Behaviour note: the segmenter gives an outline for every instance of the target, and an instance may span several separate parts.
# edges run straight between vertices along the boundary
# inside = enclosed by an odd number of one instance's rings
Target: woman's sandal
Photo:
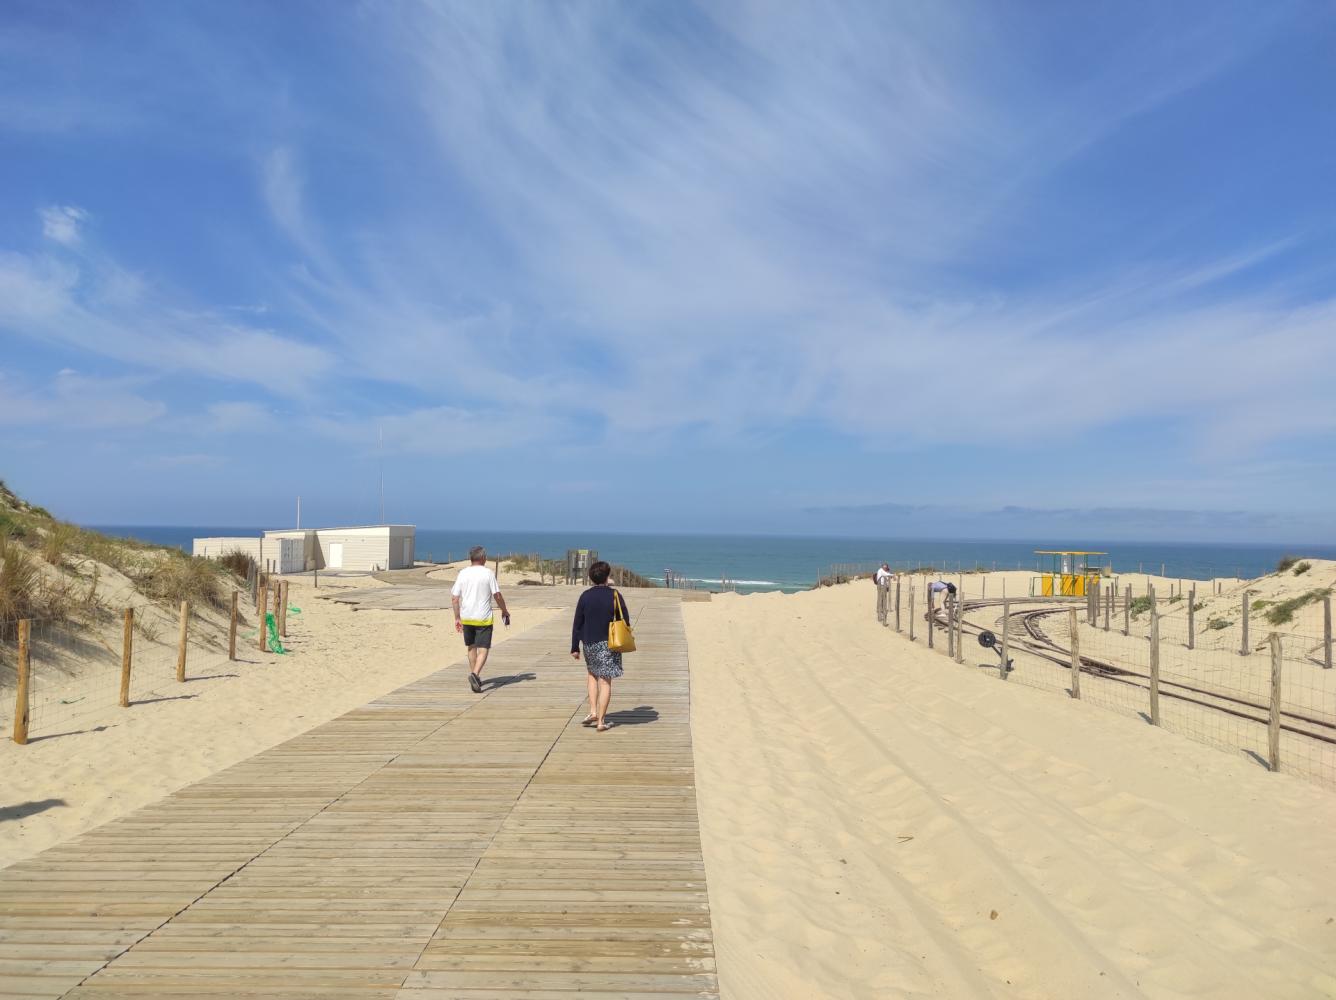
[[[614,727],[615,724],[610,722],[598,727],[596,731],[600,733],[605,732]]]
[[[597,720],[595,715],[591,714],[581,721],[580,725],[586,727],[593,725]]]

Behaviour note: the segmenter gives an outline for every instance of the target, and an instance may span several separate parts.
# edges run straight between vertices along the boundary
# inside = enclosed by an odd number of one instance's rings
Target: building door
[[[342,568],[343,562],[343,543],[331,543],[329,547],[329,553],[328,568],[335,569]]]
[[[412,539],[404,538],[402,541],[403,552],[402,565],[405,568],[410,568],[412,564],[411,558],[412,556]]]

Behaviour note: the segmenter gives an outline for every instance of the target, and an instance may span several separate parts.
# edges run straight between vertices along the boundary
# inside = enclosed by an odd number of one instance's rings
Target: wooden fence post
[[[1106,589],[1105,615],[1104,618],[1104,631],[1109,633],[1111,626],[1111,621],[1115,600],[1116,584],[1111,580]]]
[[[1323,600],[1324,636],[1324,661],[1323,665],[1325,669],[1333,669],[1332,622],[1331,597],[1329,593]]]
[[[28,743],[29,721],[30,649],[30,633],[31,621],[27,619],[18,621],[18,647],[17,682],[13,731],[13,742],[22,745]]]
[[[257,606],[259,624],[258,637],[258,649],[263,653],[266,649],[266,638],[265,631],[268,602],[267,586],[262,583],[259,592]]]
[[[288,606],[289,581],[284,580],[281,584],[281,594],[279,618],[279,630],[280,636],[286,638],[287,634],[286,629],[286,621]]]
[[[1195,585],[1190,589],[1188,600],[1187,621],[1188,636],[1187,639],[1187,648],[1190,650],[1195,649],[1195,616],[1196,590]]]
[[[911,578],[908,599],[908,636],[910,641],[913,642],[915,638],[915,584]]]
[[[901,613],[901,577],[897,574],[895,585],[895,596],[894,600],[895,620],[896,632],[902,631]]]
[[[1249,591],[1245,589],[1242,596],[1242,624],[1240,656],[1246,656],[1250,655],[1249,644],[1249,626],[1250,612]]]
[[[1077,618],[1076,609],[1069,609],[1070,651],[1071,685],[1071,696],[1075,699],[1080,699],[1080,665],[1079,642],[1079,624]]]
[[[186,678],[186,670],[188,631],[189,601],[181,601],[180,613],[177,666],[176,671],[176,678],[178,682],[184,682]]]
[[[1160,726],[1160,628],[1158,611],[1152,609],[1152,614],[1150,630],[1150,718],[1151,724]]]
[[[962,580],[955,602],[956,613],[955,618],[955,659],[958,664],[964,664],[963,647],[963,582]]]
[[[132,608],[126,608],[124,612],[122,664],[119,697],[119,706],[127,709],[130,704],[130,684],[133,649],[133,638],[134,612]]]
[[[235,588],[232,593],[231,601],[229,631],[229,661],[236,661],[236,646],[238,619],[238,592]]]
[[[1009,648],[1009,601],[1004,598],[1003,603],[1001,646],[1002,650],[1000,670],[1000,676],[1003,681],[1007,680],[1008,676]]]
[[[1130,607],[1132,600],[1132,587],[1129,583],[1126,587],[1124,603],[1124,627],[1123,631],[1125,636],[1130,636]]]
[[[928,648],[931,649],[935,648],[935,630],[934,626],[935,602],[930,582],[925,590],[927,611],[926,617],[927,639]]]
[[[1271,669],[1271,684],[1268,729],[1268,758],[1270,770],[1274,772],[1279,770],[1280,760],[1280,734],[1282,649],[1280,636],[1274,632],[1270,634]]]

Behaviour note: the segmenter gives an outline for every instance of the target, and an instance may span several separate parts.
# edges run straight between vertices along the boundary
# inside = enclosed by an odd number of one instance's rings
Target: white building
[[[193,539],[193,555],[216,558],[229,551],[239,550],[251,556],[262,567],[281,573],[290,573],[316,569],[363,571],[410,568],[415,559],[415,528],[411,525],[378,525],[311,529],[283,529],[266,531],[262,537],[214,537]]]

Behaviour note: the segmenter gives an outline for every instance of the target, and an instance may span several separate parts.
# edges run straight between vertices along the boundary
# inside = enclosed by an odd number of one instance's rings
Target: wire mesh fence
[[[1241,611],[1231,636],[1214,636],[1208,622],[1173,602],[1162,615],[1158,598],[1127,604],[1127,590],[1074,599],[1022,597],[1005,602],[959,594],[959,600],[932,600],[927,580],[904,575],[877,592],[877,620],[941,651],[976,665],[995,666],[1002,677],[1003,650],[1013,667],[1004,674],[1009,682],[1063,693],[1222,749],[1242,752],[1263,765],[1336,786],[1336,670],[1330,669],[1331,636],[1279,631],[1267,620],[1249,623],[1245,641],[1241,620],[1244,595],[1235,595]],[[987,630],[997,639],[992,652],[980,655],[979,636]],[[898,602],[901,609],[914,608],[912,623],[894,610]]]
[[[221,636],[216,628],[200,628],[201,619],[189,609],[182,629],[182,611],[143,601],[122,609],[103,608],[90,620],[44,619],[0,622],[0,730],[6,738],[25,732],[30,741],[94,729],[109,722],[118,711],[137,705],[196,697],[190,682],[237,676],[230,655],[226,621]],[[259,616],[242,594],[238,604],[236,640],[240,648],[259,646]],[[26,709],[26,726],[16,726]]]

